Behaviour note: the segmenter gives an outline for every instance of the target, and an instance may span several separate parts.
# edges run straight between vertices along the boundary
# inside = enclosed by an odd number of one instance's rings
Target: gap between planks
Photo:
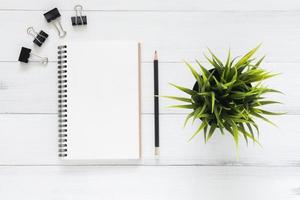
[[[140,167],[220,167],[237,168],[235,167],[244,168],[250,167],[253,168],[299,168],[300,170],[300,164],[286,164],[282,165],[268,164],[253,164],[245,163],[247,164],[242,163],[238,164],[225,164],[219,163],[221,164],[11,164],[13,165],[7,164],[0,164],[0,168],[3,167],[108,167],[135,167],[133,166]]]
[[[275,64],[273,63],[280,64],[300,64],[300,62],[298,61],[269,61],[267,60],[263,62],[266,64]],[[162,64],[186,64],[182,61],[179,61],[165,60],[159,60],[159,63]],[[15,60],[0,60],[0,63],[19,63],[19,61]],[[152,64],[153,62],[153,60],[145,60],[140,62],[142,63],[140,64]],[[205,64],[209,64],[209,62],[208,61],[199,59],[198,61],[201,63]],[[197,63],[193,60],[184,60],[187,62],[191,64],[195,64]],[[48,63],[57,63],[57,61],[49,60],[48,59]],[[31,63],[39,63],[39,61],[31,61]]]
[[[290,9],[283,10],[279,9],[269,10],[203,10],[199,9],[197,10],[193,10],[183,9],[185,10],[175,9],[174,10],[168,9],[157,10],[151,9],[148,10],[144,9],[137,9],[133,10],[127,9],[87,9],[83,11],[86,12],[131,12],[158,13],[207,13],[267,13],[265,12],[272,13],[296,13],[300,12],[300,10],[299,9],[289,10]],[[0,9],[0,12],[45,12],[49,10],[45,9],[13,9],[7,8],[5,9]],[[60,11],[65,12],[74,12],[74,9],[60,9]]]
[[[9,112],[5,112],[7,113],[0,113],[0,115],[57,115],[58,113],[46,113],[40,112],[42,113],[37,112],[31,113],[27,113],[23,112],[25,113]],[[182,115],[186,115],[189,113],[159,113],[159,115],[163,115],[168,116],[168,115],[172,116],[176,116],[176,115],[180,116]],[[297,116],[300,115],[300,114],[294,113],[287,113],[283,115],[293,116]],[[141,115],[154,115],[154,113],[141,113]]]

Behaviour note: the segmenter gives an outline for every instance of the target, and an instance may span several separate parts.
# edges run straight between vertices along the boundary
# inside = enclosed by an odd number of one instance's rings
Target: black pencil
[[[154,116],[155,136],[155,155],[159,155],[160,151],[159,150],[159,89],[158,72],[158,60],[157,51],[155,51],[153,65],[154,63]]]

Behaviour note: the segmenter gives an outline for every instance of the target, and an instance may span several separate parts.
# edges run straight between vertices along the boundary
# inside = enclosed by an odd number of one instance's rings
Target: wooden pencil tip
[[[160,148],[159,147],[155,147],[155,156],[159,156],[160,154]]]
[[[155,49],[154,60],[158,60],[158,58],[157,51]]]

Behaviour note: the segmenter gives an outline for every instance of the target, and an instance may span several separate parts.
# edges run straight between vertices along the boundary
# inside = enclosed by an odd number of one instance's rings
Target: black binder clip
[[[60,20],[60,16],[61,16],[57,8],[55,8],[45,13],[44,16],[49,24],[51,21],[57,30],[59,35],[59,37],[64,37],[66,35],[66,31],[64,31],[61,25]]]
[[[33,27],[29,27],[27,30],[27,33],[32,36],[34,37],[33,43],[39,46],[39,47],[44,43],[48,36],[48,34],[41,30],[39,33],[36,32]]]
[[[34,55],[31,51],[31,49],[24,47],[22,47],[21,50],[18,61],[22,62],[27,63],[30,61],[29,58],[30,56],[34,56],[38,58],[39,58],[39,62],[41,62],[43,64],[47,64],[48,62],[48,58],[39,56],[35,54]]]
[[[87,23],[87,18],[86,16],[82,16],[82,12],[83,8],[81,5],[77,5],[74,7],[75,13],[76,11],[76,16],[71,17],[72,24],[73,26],[78,25],[86,25]]]

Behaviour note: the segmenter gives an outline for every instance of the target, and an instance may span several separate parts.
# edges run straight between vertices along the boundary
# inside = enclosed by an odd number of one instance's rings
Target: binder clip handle
[[[60,38],[65,37],[65,36],[67,33],[62,27],[61,23],[58,21],[56,21],[55,20],[54,25],[58,32]]]
[[[35,37],[39,34],[33,29],[35,28],[32,27],[28,27],[27,29],[27,33],[32,36]]]
[[[82,17],[82,13],[83,7],[82,5],[77,5],[73,7],[75,8],[74,9],[76,13],[76,17],[80,16],[81,17]]]
[[[42,57],[38,55],[31,53],[29,54],[32,55],[38,58],[39,58],[39,62],[40,62],[45,65],[48,63],[48,58],[46,57]]]

